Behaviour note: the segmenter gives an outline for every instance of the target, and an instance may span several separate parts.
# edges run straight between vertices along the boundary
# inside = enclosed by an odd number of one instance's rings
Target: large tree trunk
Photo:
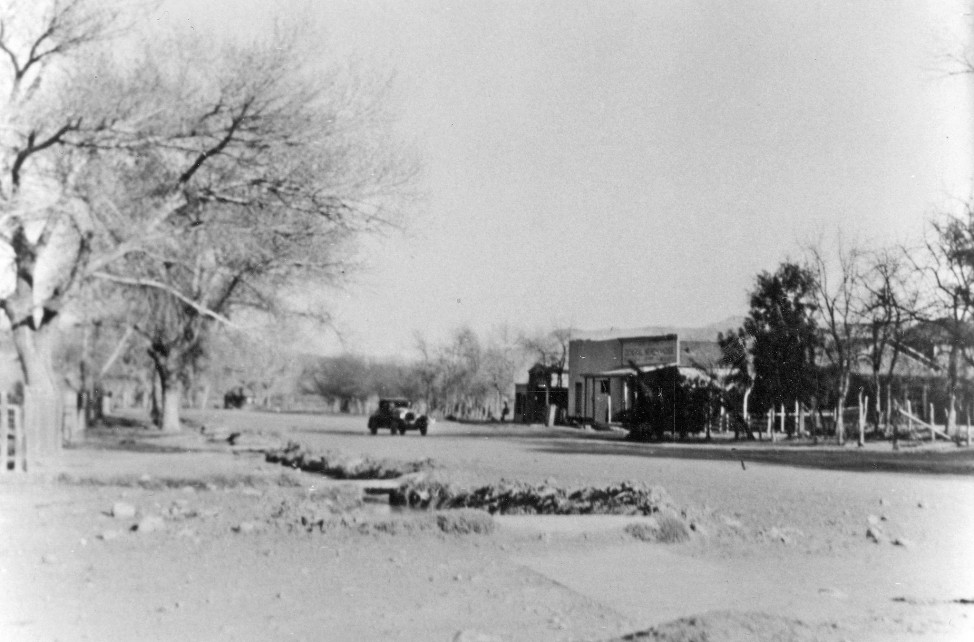
[[[24,425],[28,463],[47,459],[58,454],[62,445],[61,424],[63,402],[53,364],[53,347],[56,336],[56,329],[53,324],[54,315],[47,312],[39,319],[34,317],[29,303],[31,290],[24,284],[22,279],[18,279],[17,290],[12,296],[3,302],[3,309],[10,322],[13,342],[19,358],[24,383],[29,393],[25,397]]]
[[[181,402],[180,387],[178,378],[170,371],[164,377],[161,372],[160,376],[162,403],[162,414],[160,427],[163,432],[178,432],[180,429],[180,408]]]
[[[161,416],[158,420],[157,425],[164,432],[178,432],[180,428],[180,420],[179,416],[181,403],[180,382],[176,369],[172,364],[174,357],[170,354],[150,349],[149,354],[153,361],[157,375],[161,400]]]

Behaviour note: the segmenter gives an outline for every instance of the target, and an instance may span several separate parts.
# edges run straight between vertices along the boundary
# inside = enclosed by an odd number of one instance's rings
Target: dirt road
[[[711,639],[910,640],[974,639],[974,567],[969,558],[974,524],[974,480],[969,476],[845,471],[766,464],[742,451],[742,459],[667,457],[667,447],[592,441],[563,429],[435,425],[429,436],[368,436],[362,419],[221,412],[189,417],[205,425],[298,439],[313,447],[378,457],[435,460],[438,474],[471,486],[510,478],[570,487],[636,480],[662,485],[698,526],[691,542],[675,545],[650,544],[632,539],[613,520],[581,522],[570,528],[501,518],[493,535],[450,535],[403,515],[386,522],[368,506],[345,512],[346,527],[311,534],[300,524],[307,511],[335,504],[314,499],[336,483],[188,438],[179,443],[208,452],[168,452],[159,439],[128,445],[143,451],[75,449],[68,452],[61,467],[88,484],[2,479],[0,492],[0,638],[6,640],[141,639],[470,640],[606,640],[686,616],[701,616],[661,628],[656,639],[691,639],[703,632]],[[111,508],[120,500],[137,510],[132,517],[112,517]],[[131,530],[148,516],[161,517],[159,529]]]

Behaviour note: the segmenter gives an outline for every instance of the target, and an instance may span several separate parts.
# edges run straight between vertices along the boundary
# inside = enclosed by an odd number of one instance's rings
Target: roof
[[[706,373],[695,367],[681,366],[677,366],[674,364],[665,364],[667,365],[647,366],[643,366],[638,369],[642,373],[646,373],[658,371],[667,368],[677,367],[677,369],[682,376],[695,379],[711,379]],[[608,377],[627,376],[635,374],[631,367],[616,369],[597,373],[583,375],[586,377]]]
[[[699,327],[651,326],[624,329],[615,327],[592,331],[576,330],[572,331],[572,340],[601,340],[665,335],[674,334],[678,335],[681,341],[716,341],[718,333],[733,331],[743,323],[744,317],[735,316],[714,323]]]

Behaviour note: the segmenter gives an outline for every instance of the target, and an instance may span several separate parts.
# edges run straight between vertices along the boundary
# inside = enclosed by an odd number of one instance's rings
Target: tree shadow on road
[[[974,449],[960,448],[953,451],[938,451],[915,448],[897,451],[879,451],[872,449],[859,449],[854,446],[840,447],[811,447],[745,445],[735,446],[727,444],[699,445],[684,445],[672,443],[638,443],[616,438],[586,436],[582,438],[547,441],[537,451],[554,454],[602,455],[655,458],[721,461],[741,461],[743,466],[754,463],[846,471],[970,475],[974,474]]]

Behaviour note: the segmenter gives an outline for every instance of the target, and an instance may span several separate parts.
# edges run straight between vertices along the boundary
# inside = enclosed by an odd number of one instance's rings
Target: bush
[[[377,460],[366,457],[354,457],[331,451],[315,453],[295,442],[289,442],[284,448],[265,451],[265,460],[271,463],[280,463],[286,466],[339,479],[393,479],[407,474],[429,469],[435,467],[431,459],[408,462],[386,459]]]
[[[659,513],[646,522],[636,523],[626,526],[625,532],[633,537],[642,541],[667,544],[684,542],[690,540],[690,530],[682,518],[673,512],[667,510]]]
[[[389,502],[393,505],[434,510],[468,508],[482,509],[492,514],[557,514],[561,515],[588,514],[651,515],[672,504],[664,489],[635,483],[625,483],[605,488],[588,487],[571,491],[547,485],[534,486],[517,482],[503,482],[470,490],[456,488],[449,484],[435,480],[418,480],[402,485],[391,494]]]
[[[436,522],[439,529],[445,533],[462,535],[469,534],[476,534],[487,535],[494,532],[496,525],[491,515],[481,510],[467,509],[460,509],[436,514]]]

